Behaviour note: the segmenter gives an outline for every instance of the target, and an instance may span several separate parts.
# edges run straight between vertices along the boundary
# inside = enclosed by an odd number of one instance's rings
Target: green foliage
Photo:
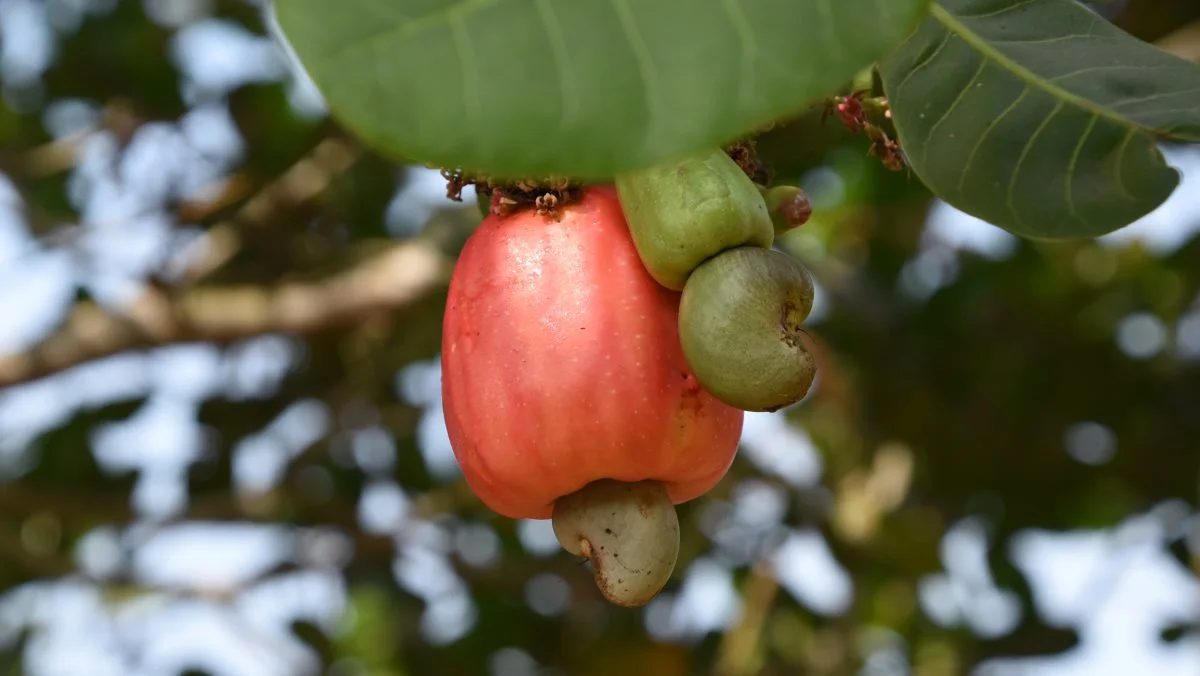
[[[1200,68],[1131,37],[1073,0],[947,0],[930,6],[925,0],[766,2],[748,3],[678,0],[645,4],[614,0],[554,4],[547,0],[487,0],[431,5],[419,2],[283,0],[276,11],[285,36],[341,121],[380,151],[412,161],[504,178],[556,175],[599,181],[734,139],[793,115],[845,85],[855,73],[879,59],[899,138],[915,173],[934,193],[960,209],[1024,237],[1050,239],[1098,236],[1127,225],[1160,205],[1178,184],[1178,173],[1167,165],[1155,145],[1160,138],[1200,141]]]
[[[899,137],[916,174],[939,196],[964,211],[1020,235],[1039,239],[1098,236],[1125,226],[1159,206],[1178,185],[1178,173],[1166,165],[1155,144],[1161,137],[1200,142],[1200,67],[1137,40],[1072,0],[946,0],[934,5],[931,16],[903,46],[883,62],[881,69]]]
[[[280,0],[275,11],[289,42],[341,121],[382,151],[414,161],[503,177],[563,175],[600,179],[729,140],[795,112],[834,91],[901,41],[926,12],[928,0],[763,0],[751,3],[728,0],[662,0],[650,3],[625,0],[471,0],[446,3],[411,0]]]
[[[434,473],[423,452],[437,420],[396,393],[397,370],[437,356],[445,292],[441,287],[399,311],[292,337],[298,358],[276,389],[260,398],[217,392],[198,404],[206,455],[186,468],[188,496],[182,511],[149,523],[133,499],[140,472],[109,474],[93,456],[94,437],[106,424],[138,417],[148,405],[146,394],[53,416],[86,380],[69,375],[35,407],[7,408],[0,439],[5,464],[22,444],[4,432],[20,418],[53,425],[27,448],[38,465],[0,480],[0,591],[11,620],[26,611],[30,590],[85,589],[104,601],[98,612],[35,615],[106,638],[113,628],[156,623],[161,612],[213,602],[253,644],[257,672],[295,673],[237,611],[259,588],[173,587],[129,573],[99,579],[80,570],[86,536],[103,527],[121,536],[121,555],[131,561],[144,535],[188,523],[276,525],[309,541],[314,525],[352,541],[351,559],[316,571],[344,578],[348,613],[316,647],[328,662],[313,671],[332,674],[495,674],[497,652],[519,647],[547,674],[772,675],[861,673],[875,631],[894,631],[910,673],[926,676],[965,674],[989,657],[1058,654],[1081,642],[1079,628],[1045,625],[1033,599],[1033,581],[1011,565],[1012,536],[1035,529],[1079,539],[1170,501],[1186,503],[1195,524],[1200,456],[1200,360],[1184,326],[1196,326],[1200,275],[1200,238],[1164,252],[1138,244],[1020,241],[1005,255],[949,251],[926,226],[931,195],[903,172],[889,172],[865,154],[865,140],[820,123],[816,108],[759,137],[758,150],[782,179],[800,183],[813,195],[813,220],[775,240],[813,271],[823,308],[806,324],[821,362],[820,383],[787,420],[811,439],[823,465],[817,484],[792,487],[743,452],[716,490],[679,508],[680,562],[666,594],[683,593],[696,560],[727,559],[745,621],[678,645],[649,633],[646,612],[618,610],[600,600],[588,570],[565,553],[537,553],[519,538],[520,525],[481,508],[461,480]],[[331,121],[306,119],[290,107],[285,83],[258,83],[239,88],[224,102],[245,145],[219,209],[168,213],[208,234],[235,231],[241,242],[233,257],[201,284],[250,286],[320,276],[317,267],[351,267],[363,253],[411,236],[431,240],[452,257],[480,218],[474,204],[441,203],[417,234],[389,230],[384,215],[402,182],[397,164],[370,150],[315,198],[298,203],[271,185],[298,165],[307,180],[321,165],[306,158],[323,140],[345,141],[344,130]],[[148,124],[175,126],[190,109],[168,47],[175,30],[148,22],[140,3],[127,2],[61,36],[38,106],[0,106],[0,172],[16,186],[39,247],[72,255],[81,278],[100,256],[86,243],[96,239],[133,249],[145,242],[131,231],[92,230],[65,198],[77,170],[48,162],[47,105],[83,96],[124,126],[107,127],[125,144]],[[982,517],[995,530],[988,555],[999,587],[1020,593],[1024,617],[1015,632],[996,639],[933,622],[916,600],[922,582],[944,567],[938,556],[946,528],[967,516]],[[855,585],[853,604],[843,616],[823,616],[756,571],[776,537],[796,529],[818,530]],[[432,605],[396,580],[398,563],[413,553],[415,535],[431,536],[479,615],[470,633],[445,645],[421,632]],[[318,401],[331,412],[331,430],[289,460],[279,483],[266,492],[249,491],[235,481],[242,442],[265,435],[291,403]],[[1151,41],[1196,14],[1196,0],[1131,0],[1116,24],[1130,30],[1133,15],[1154,19],[1135,36]],[[68,658],[76,648],[48,642],[45,626],[30,626],[2,646],[0,674],[22,674],[53,652]],[[1108,463],[1085,465],[1065,453],[1064,431],[1085,420],[1105,425],[1117,441]],[[755,503],[738,495],[748,485],[779,491],[786,501],[780,521],[763,541],[730,514]],[[393,484],[409,498],[410,518],[395,533],[366,530],[370,488]],[[1116,337],[1130,313],[1149,313],[1164,331],[1160,349],[1137,360],[1121,350]],[[395,444],[395,466],[369,473],[354,462],[348,441],[364,428],[381,429]],[[498,557],[483,564],[455,553],[462,526],[491,528],[500,542]],[[197,374],[150,364],[161,354],[150,349],[144,373],[158,382],[155,402],[183,397]],[[1127,576],[1140,579],[1142,559],[1116,547],[1095,590],[1109,591]],[[916,261],[950,263],[938,289],[916,298],[904,284]],[[529,601],[548,578],[570,599],[563,614],[544,614]],[[249,3],[217,2],[215,17],[264,34]],[[294,562],[262,575],[289,599],[311,597],[291,583]],[[156,427],[127,441],[129,452],[150,453],[177,428]],[[1200,572],[1200,551],[1177,540],[1170,570]],[[239,207],[266,193],[273,200],[259,221],[228,223]],[[880,458],[900,456],[912,462],[908,483],[889,483]],[[432,63],[424,53],[387,66],[399,78]],[[919,178],[926,172],[899,109],[896,118]],[[5,281],[22,274],[22,251],[0,262]],[[1154,627],[1104,637],[1144,645]],[[122,644],[134,664],[161,644]],[[170,643],[206,640],[204,631],[173,632]],[[354,4],[322,0],[322,11],[350,13]],[[37,392],[5,388],[0,401],[10,403]],[[532,91],[536,77],[507,77],[521,91]],[[727,539],[711,537],[714,521],[733,526]],[[60,542],[29,535],[55,525]],[[875,15],[847,10],[847,27]],[[880,486],[892,502],[871,503]],[[964,81],[937,86],[956,95]],[[831,0],[830,7],[871,6]],[[1028,12],[1054,2],[1028,2]],[[961,208],[972,202],[944,194]]]

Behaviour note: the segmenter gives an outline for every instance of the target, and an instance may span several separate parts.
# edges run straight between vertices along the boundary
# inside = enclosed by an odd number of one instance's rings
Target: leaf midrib
[[[1095,115],[1123,125],[1136,127],[1144,131],[1154,131],[1148,127],[1131,119],[1122,116],[1081,96],[1055,85],[1012,59],[986,41],[937,2],[931,5],[931,15],[950,31],[984,56],[1006,69],[1031,86],[1044,91],[1062,100],[1073,104]]]

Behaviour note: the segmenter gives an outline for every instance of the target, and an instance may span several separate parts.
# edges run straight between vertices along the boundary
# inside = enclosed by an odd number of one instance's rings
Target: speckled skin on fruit
[[[608,601],[624,606],[634,607],[646,604],[663,588],[674,570],[680,544],[677,514],[661,484],[656,482],[625,483],[603,480],[590,484],[582,490],[559,499],[555,506],[553,521],[554,532],[563,548],[574,555],[587,557],[591,562],[598,587]]]
[[[774,240],[774,225],[760,191],[737,164],[722,149],[714,148],[677,160],[617,176],[615,183],[639,255],[651,275],[661,284],[671,289],[682,290],[688,276],[700,263],[724,250],[746,245],[770,248]]]
[[[802,324],[811,311],[814,298],[813,284],[806,270],[786,253],[754,247],[741,247],[723,252],[699,266],[692,274],[682,294],[680,313],[680,336],[686,358],[704,387],[725,403],[749,411],[774,411],[797,402],[806,395],[815,378],[816,362],[801,342]]]
[[[740,436],[744,412],[721,403],[699,386],[683,355],[678,336],[678,294],[656,284],[643,267],[631,239],[613,187],[589,187],[579,202],[562,208],[560,221],[529,210],[486,218],[461,252],[450,286],[442,344],[443,402],[448,435],[466,480],[482,501],[494,511],[510,518],[551,518],[554,501],[598,479],[663,481],[674,504],[695,498],[711,489],[729,470]]]

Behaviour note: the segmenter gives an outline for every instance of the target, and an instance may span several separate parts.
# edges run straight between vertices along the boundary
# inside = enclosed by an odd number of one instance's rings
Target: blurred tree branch
[[[244,520],[256,522],[275,522],[286,511],[293,520],[303,521],[307,517],[319,517],[320,521],[353,531],[357,530],[357,514],[355,505],[330,502],[313,505],[296,501],[283,502],[280,498],[292,496],[285,488],[270,493],[253,495],[229,491],[208,492],[190,496],[186,510],[165,522]],[[50,513],[67,521],[93,524],[102,522],[125,523],[135,521],[138,517],[126,493],[81,492],[46,486],[33,486],[12,482],[0,484],[0,513],[21,517],[36,513]],[[432,518],[474,506],[478,502],[462,479],[413,496],[412,514],[419,518]]]
[[[260,227],[282,208],[310,200],[324,192],[335,179],[350,169],[363,156],[364,151],[358,144],[346,139],[331,138],[321,141],[316,147],[277,178],[250,197],[238,210],[232,220],[218,223],[207,230],[202,242],[205,255],[191,264],[183,274],[182,283],[194,283],[211,274],[233,258],[243,243],[242,227]],[[240,196],[244,182],[232,178],[226,184],[217,199],[207,204],[196,203],[184,205],[181,216],[197,219],[223,207]]]
[[[374,313],[391,311],[409,305],[448,280],[453,262],[433,244],[419,239],[391,246],[349,270],[315,282],[294,282],[265,287],[254,286],[194,287],[175,293],[149,286],[120,314],[111,313],[90,302],[78,303],[60,329],[26,352],[0,355],[0,387],[22,383],[90,361],[133,349],[184,342],[205,341],[224,343],[268,333],[311,333],[356,322]]]
[[[358,520],[357,506],[354,501],[340,500],[311,503],[296,499],[294,492],[281,488],[267,493],[251,495],[230,491],[219,491],[190,496],[186,509],[181,513],[154,523],[154,530],[193,521],[242,522],[289,525],[304,528],[316,525],[332,527],[350,537],[354,544],[356,558],[365,557],[369,562],[389,558],[396,552],[392,534],[365,533]],[[41,575],[60,575],[72,571],[72,564],[57,563],[51,558],[38,558],[27,552],[17,536],[7,534],[2,527],[5,515],[19,520],[35,513],[49,513],[66,522],[69,528],[80,532],[98,524],[132,524],[139,518],[126,494],[83,493],[44,486],[33,487],[16,483],[0,483],[0,563],[10,560]],[[450,483],[413,496],[412,516],[418,519],[430,519],[472,508],[479,503],[463,479]]]
[[[1161,38],[1155,42],[1156,46],[1179,57],[1195,62],[1200,62],[1200,20],[1196,20],[1182,26]]]
[[[770,570],[770,566],[765,557],[750,571],[743,588],[743,599],[744,609],[740,620],[724,633],[719,645],[715,668],[717,676],[740,676],[754,674],[762,668],[764,661],[763,656],[762,635],[767,624],[769,613],[774,606],[779,589],[777,580]]]
[[[212,274],[235,256],[244,243],[244,228],[262,228],[287,209],[314,199],[326,191],[335,180],[350,170],[367,152],[353,139],[332,137],[323,139],[302,157],[275,178],[255,189],[255,181],[248,173],[234,173],[208,186],[203,197],[179,202],[175,216],[180,222],[200,222],[227,208],[238,206],[232,216],[209,227],[203,235],[198,247],[203,253],[182,272],[180,283],[194,283]],[[65,137],[11,156],[0,153],[0,175],[10,174],[24,179],[49,177],[72,168],[77,164],[83,143],[98,131],[111,130],[126,138],[142,123],[107,111],[117,106],[110,105],[106,108],[106,120],[118,119],[122,122],[89,127]],[[80,226],[56,231],[58,218],[40,212],[18,183],[17,189],[22,198],[25,216],[36,231],[46,231],[42,242],[63,246],[71,244],[84,231]]]

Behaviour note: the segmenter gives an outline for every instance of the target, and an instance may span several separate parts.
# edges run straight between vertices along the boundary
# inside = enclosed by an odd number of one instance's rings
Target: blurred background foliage
[[[274,40],[262,3],[243,0],[0,0],[0,673],[50,675],[531,674],[1200,674],[1200,151],[1167,148],[1186,180],[1169,203],[1134,226],[1101,240],[1050,244],[1019,240],[936,203],[913,177],[883,169],[857,138],[811,111],[763,136],[758,146],[781,180],[798,181],[813,196],[815,219],[778,243],[812,268],[820,289],[810,326],[822,366],[817,388],[805,402],[781,414],[748,415],[741,454],[727,478],[707,496],[682,506],[683,556],[669,589],[645,610],[619,610],[599,600],[586,569],[558,549],[547,523],[501,520],[477,503],[458,477],[441,422],[437,362],[445,288],[453,258],[480,219],[473,200],[447,201],[438,172],[377,157],[326,117],[320,98]],[[1200,60],[1200,6],[1192,0],[1107,0],[1092,7],[1139,37]]]

